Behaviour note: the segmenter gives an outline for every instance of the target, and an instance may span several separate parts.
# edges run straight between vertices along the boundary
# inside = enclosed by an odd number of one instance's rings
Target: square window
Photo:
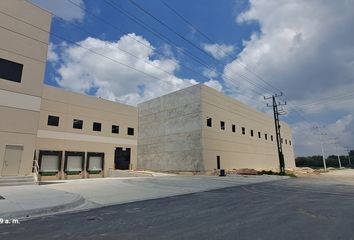
[[[242,134],[245,135],[245,131],[246,131],[244,126],[243,128],[242,126]]]
[[[221,130],[225,130],[225,122],[224,121],[220,121],[220,126]]]
[[[127,132],[127,134],[133,136],[134,134],[134,128],[132,128],[128,127]]]
[[[265,140],[269,139],[268,138],[268,135],[266,133],[265,135]]]
[[[83,120],[75,119],[73,121],[73,128],[78,129],[82,129],[83,127]]]
[[[47,125],[50,126],[59,126],[59,117],[57,116],[48,115]]]
[[[117,134],[119,133],[119,126],[117,125],[112,125],[112,133]]]
[[[4,79],[10,81],[20,83],[21,81],[23,68],[23,64],[21,64],[4,59],[0,58],[0,79]]]
[[[93,122],[93,131],[101,131],[101,123],[95,122]]]
[[[232,127],[232,132],[236,132],[236,125],[233,124]]]
[[[212,127],[212,118],[208,117],[207,120],[207,125],[208,127]]]
[[[250,130],[250,134],[252,138],[254,135],[254,131],[252,130]]]
[[[258,138],[261,138],[261,132],[258,132]]]

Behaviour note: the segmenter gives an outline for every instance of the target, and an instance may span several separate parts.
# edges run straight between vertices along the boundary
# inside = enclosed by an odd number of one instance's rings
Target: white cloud
[[[352,141],[354,124],[353,118],[353,114],[348,114],[340,118],[333,123],[326,125],[320,125],[320,132],[314,129],[315,126],[319,126],[317,122],[305,122],[301,121],[294,124],[292,126],[294,141],[294,145],[297,155],[312,155],[314,154],[321,155],[320,136],[315,134],[323,133],[321,134],[327,134],[322,136],[322,140],[326,156],[330,155],[337,154],[337,150],[333,139],[338,137],[338,150],[340,154],[346,154],[345,146],[351,147],[353,150],[354,146],[350,145]]]
[[[131,33],[123,36],[116,42],[110,42],[90,37],[78,43],[85,48],[64,44],[61,47],[62,53],[60,57],[61,61],[57,70],[58,77],[56,79],[57,83],[64,88],[83,93],[89,93],[96,92],[96,96],[133,105],[162,95],[198,83],[192,79],[182,79],[175,76],[174,72],[179,68],[179,64],[174,60],[170,58],[156,59],[153,46],[144,38]],[[140,72],[124,66],[116,62],[120,62],[139,70]],[[138,57],[138,59],[119,50],[120,48]],[[93,51],[108,57],[106,58],[99,56],[91,51]],[[134,40],[133,38],[145,44],[143,45]],[[144,45],[152,47],[147,49]],[[154,56],[153,61],[150,56]],[[143,72],[150,76],[141,73]]]
[[[249,39],[243,42],[243,48],[236,59],[225,67],[223,75],[226,86],[234,90],[234,95],[248,96],[252,98],[258,98],[262,95],[276,90],[263,82],[257,77],[246,70],[244,66],[254,71],[269,83],[284,91],[294,105],[301,104],[325,97],[331,96],[344,91],[349,91],[354,85],[354,32],[347,29],[354,21],[354,1],[327,1],[317,0],[309,1],[305,0],[291,1],[265,0],[250,0],[250,8],[238,16],[236,20],[238,24],[246,24],[250,22],[257,22],[259,26],[259,31],[252,34]],[[331,125],[331,119],[338,119],[345,114],[353,113],[354,105],[352,101],[333,103],[316,106],[306,112],[314,117]],[[311,143],[302,136],[309,134],[305,125],[300,122],[293,128],[298,130],[298,143],[308,142],[306,146],[313,150]],[[267,89],[256,87],[245,78],[248,78]],[[297,154],[308,152],[305,146]],[[353,134],[350,141],[354,142]]]
[[[84,18],[85,14],[83,10],[66,0],[31,0],[31,2],[48,11],[53,13],[58,16],[68,21],[75,21],[82,22]],[[84,2],[83,0],[70,0],[73,2],[78,5],[79,5],[83,8],[85,7]]]
[[[224,89],[223,88],[219,81],[215,80],[210,80],[206,82],[203,83],[207,86],[213,88],[218,91],[220,92]]]
[[[241,14],[237,18],[238,23],[243,24],[253,20],[260,24],[260,32],[253,34],[249,40],[244,42],[244,47],[237,60],[251,69],[257,68],[257,73],[273,85],[283,90],[294,100],[301,100],[309,98],[317,98],[329,95],[335,90],[354,82],[354,32],[347,29],[354,20],[354,1],[329,1],[325,4],[319,0],[309,1],[305,0],[295,1],[277,1],[251,0],[251,5],[249,10]],[[247,72],[241,65],[234,61],[225,68],[224,74],[228,76]],[[240,82],[246,82],[241,77]],[[253,79],[258,79],[251,75]]]
[[[202,44],[203,49],[207,52],[209,53],[215,58],[219,60],[224,58],[230,54],[234,52],[235,49],[233,45],[219,44]]]
[[[204,68],[202,72],[203,76],[207,77],[208,78],[216,78],[218,75],[217,71],[214,69],[208,68]]]
[[[48,45],[48,49],[47,60],[50,62],[55,62],[59,60],[58,54],[55,51],[55,47],[53,43],[51,43]]]

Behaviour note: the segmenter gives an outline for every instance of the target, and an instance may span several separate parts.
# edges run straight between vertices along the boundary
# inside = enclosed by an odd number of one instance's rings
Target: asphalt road
[[[290,179],[280,181],[227,188],[204,192],[132,203],[113,206],[82,212],[63,214],[23,221],[18,225],[0,225],[0,240],[11,239],[17,240],[26,239],[121,239],[125,240],[134,239],[161,239],[165,240],[182,239],[194,240],[199,239],[301,239],[354,239],[354,186],[339,184],[321,184],[321,180],[305,179]]]

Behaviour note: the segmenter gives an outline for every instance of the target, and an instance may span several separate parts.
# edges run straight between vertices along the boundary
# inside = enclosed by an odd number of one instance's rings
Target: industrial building
[[[17,1],[0,1],[0,10],[5,13],[0,13],[0,115],[0,176],[32,176],[34,159],[39,165],[39,175],[42,180],[51,179],[65,179],[109,176],[109,170],[120,169],[135,169],[137,162],[137,108],[130,106],[67,91],[42,84],[47,57],[48,41],[52,15],[26,1]]]
[[[264,113],[257,111],[238,101],[202,84],[198,84],[158,98],[139,104],[138,168],[166,171],[209,171],[222,168],[227,169],[245,168],[266,169],[277,169],[279,165],[275,131],[273,118]],[[286,167],[295,167],[291,128],[282,121],[281,130],[285,163]]]
[[[136,107],[70,92],[43,84],[51,19],[51,14],[25,1],[0,1],[0,115],[0,176],[31,176],[37,168],[40,179],[72,179],[110,176],[113,170],[140,169],[167,171],[208,171],[218,168],[230,169],[246,167],[268,169],[279,167],[274,130],[274,123],[272,118],[214,90],[201,84],[190,87],[140,104]],[[281,123],[286,167],[295,167],[291,130],[287,124]]]

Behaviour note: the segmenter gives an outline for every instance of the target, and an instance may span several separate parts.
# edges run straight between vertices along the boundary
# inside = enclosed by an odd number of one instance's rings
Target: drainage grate
[[[4,197],[0,196],[0,200],[5,199]]]

